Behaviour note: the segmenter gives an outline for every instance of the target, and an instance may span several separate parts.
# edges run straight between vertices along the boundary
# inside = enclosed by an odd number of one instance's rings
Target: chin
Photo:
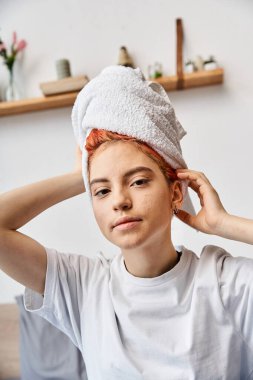
[[[116,238],[111,239],[113,238],[106,237],[110,242],[118,247],[123,250],[126,250],[139,248],[145,244],[147,243],[147,237],[142,234],[142,237],[139,233],[139,236],[135,234],[131,233],[123,235]]]

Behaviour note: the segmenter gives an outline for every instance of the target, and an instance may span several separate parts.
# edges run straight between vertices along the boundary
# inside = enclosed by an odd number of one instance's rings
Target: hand
[[[73,171],[76,172],[82,172],[82,153],[80,148],[79,145],[77,145],[75,153],[75,165]]]
[[[181,209],[176,215],[179,219],[188,225],[202,232],[209,234],[217,234],[220,230],[224,220],[228,214],[224,208],[221,202],[218,194],[209,181],[203,173],[187,169],[177,169],[176,172],[179,179],[185,179],[189,180],[188,186],[194,190],[197,194],[200,200],[200,203],[202,207],[196,216],[191,215]]]

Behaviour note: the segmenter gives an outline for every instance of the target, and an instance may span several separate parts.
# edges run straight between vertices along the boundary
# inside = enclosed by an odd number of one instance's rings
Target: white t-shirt
[[[126,269],[122,255],[118,254],[111,260],[107,260],[100,251],[95,259],[88,258],[82,255],[60,253],[53,249],[46,248],[48,258],[44,298],[26,287],[24,296],[26,309],[42,316],[69,336],[72,341],[82,352],[85,362],[89,380],[188,380],[253,379],[253,260],[241,257],[233,257],[220,247],[209,245],[203,248],[200,258],[194,253],[183,246],[181,259],[173,269],[157,277],[151,278],[141,278],[131,275]]]

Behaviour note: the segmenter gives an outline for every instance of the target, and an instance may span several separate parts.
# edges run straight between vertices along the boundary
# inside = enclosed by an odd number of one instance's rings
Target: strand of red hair
[[[92,157],[97,149],[103,144],[107,145],[109,143],[120,141],[131,142],[140,150],[150,158],[156,162],[164,175],[167,181],[172,182],[177,179],[176,171],[167,163],[163,157],[159,154],[145,142],[137,139],[137,138],[113,132],[102,129],[98,129],[94,128],[91,131],[86,140],[85,148],[88,153],[88,168],[91,161]]]

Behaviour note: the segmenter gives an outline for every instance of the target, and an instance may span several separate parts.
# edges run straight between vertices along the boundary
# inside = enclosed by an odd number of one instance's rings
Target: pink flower
[[[6,47],[4,43],[3,43],[1,44],[0,45],[0,52],[7,49],[6,48]]]
[[[17,34],[14,30],[13,35],[13,44],[14,46],[17,42]]]
[[[16,59],[16,57],[19,53],[21,51],[27,46],[27,41],[23,40],[18,41],[17,35],[17,31],[13,31],[12,38],[12,43],[8,52],[6,45],[0,36],[0,57],[2,57],[4,63],[7,67],[10,72],[12,71],[14,63],[15,63]]]
[[[16,51],[18,52],[24,49],[27,45],[26,41],[24,40],[20,40],[18,43]]]

